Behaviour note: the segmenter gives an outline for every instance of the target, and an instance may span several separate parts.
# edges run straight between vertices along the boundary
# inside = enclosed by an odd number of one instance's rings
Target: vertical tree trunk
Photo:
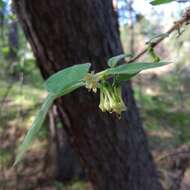
[[[53,106],[53,107],[49,113],[49,140],[48,138],[49,146],[49,152],[48,150],[49,155],[48,157],[51,161],[52,170],[52,175],[57,181],[64,182],[68,182],[72,180],[79,179],[84,179],[84,173],[81,168],[78,157],[74,151],[69,143],[68,135],[66,134],[64,130],[64,126],[59,126],[59,120],[57,116],[57,111],[56,106]]]
[[[56,130],[56,134],[57,156],[57,161],[56,166],[57,164],[56,180],[60,181],[65,182],[77,179],[81,179],[84,178],[84,173],[81,168],[80,165],[78,157],[73,150],[69,142],[68,136],[65,132],[63,128],[57,128]]]
[[[133,4],[133,0],[128,0],[128,1],[126,0],[127,8],[128,8],[129,16],[128,21],[129,19],[128,23],[129,27],[130,37],[129,51],[133,54],[135,53],[134,44],[134,42],[135,38],[134,40],[135,35],[134,26],[134,15]]]
[[[17,59],[17,55],[19,46],[19,38],[18,29],[18,25],[17,21],[13,21],[10,23],[9,30],[8,38],[9,46],[9,51],[8,58],[13,61],[15,61]]]
[[[88,92],[84,89],[79,90],[56,101],[59,110],[59,114],[69,138],[71,144],[79,156],[82,164],[90,181],[92,182],[95,190],[161,190],[162,188],[157,178],[155,167],[148,149],[147,141],[142,126],[133,96],[132,88],[130,83],[125,83],[123,90],[123,96],[128,107],[128,111],[122,115],[122,119],[120,120],[109,114],[100,112],[98,108],[99,100],[98,96]],[[53,0],[14,0],[17,14],[27,37],[30,42],[35,55],[37,59],[37,63],[44,78],[65,67],[85,62],[92,62],[92,70],[99,71],[106,67],[106,60],[110,57],[122,53],[122,49],[118,33],[117,24],[113,10],[111,0]]]

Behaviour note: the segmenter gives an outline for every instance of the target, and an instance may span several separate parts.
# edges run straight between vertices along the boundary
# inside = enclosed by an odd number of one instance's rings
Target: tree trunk
[[[65,132],[63,126],[58,125],[60,121],[57,115],[57,107],[53,106],[51,110],[50,112],[49,110],[49,136],[48,140],[49,144],[49,149],[47,158],[51,159],[51,163],[50,165],[52,166],[51,170],[50,170],[52,174],[51,176],[55,178],[57,181],[64,182],[69,182],[72,180],[84,179],[84,173],[82,169],[81,168],[78,156],[76,154],[73,150],[69,142],[68,136]],[[46,162],[45,166],[48,166],[46,165],[50,162]]]
[[[19,38],[18,29],[18,25],[17,21],[13,21],[10,23],[9,30],[8,39],[9,45],[9,49],[8,58],[12,61],[16,61],[17,57],[17,55],[19,47]]]
[[[88,178],[92,183],[95,190],[161,190],[162,188],[158,180],[154,164],[148,149],[147,142],[135,103],[130,82],[124,84],[123,91],[123,96],[128,107],[128,111],[122,115],[122,119],[120,120],[112,115],[106,113],[102,113],[98,108],[99,100],[98,95],[89,92],[85,89],[78,90],[71,94],[57,100],[56,102],[61,120],[69,137],[70,143],[79,156]],[[37,59],[37,63],[45,79],[57,71],[66,67],[76,64],[87,62],[92,62],[92,70],[99,71],[106,67],[106,62],[109,57],[122,53],[122,49],[118,33],[117,23],[113,9],[111,0],[53,0],[14,0],[17,14],[35,55]]]

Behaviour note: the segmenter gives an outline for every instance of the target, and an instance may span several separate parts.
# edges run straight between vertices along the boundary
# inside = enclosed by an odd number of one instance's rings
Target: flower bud
[[[90,72],[92,73],[89,73],[86,75],[84,79],[85,83],[85,87],[90,91],[92,90],[95,94],[97,92],[97,88],[99,83],[99,79],[96,74],[93,73],[95,72]]]

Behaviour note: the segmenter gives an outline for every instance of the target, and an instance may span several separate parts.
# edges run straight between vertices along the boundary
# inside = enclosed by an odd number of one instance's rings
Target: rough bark
[[[124,113],[121,120],[119,120],[113,116],[106,113],[102,113],[98,108],[99,99],[97,95],[90,93],[85,89],[78,90],[75,92],[56,101],[61,119],[69,136],[70,143],[78,154],[88,177],[92,183],[95,190],[161,190],[162,188],[157,178],[156,170],[149,152],[147,142],[135,103],[132,90],[130,83],[125,83],[123,90],[123,95],[128,108],[128,112]],[[31,0],[14,0],[17,13],[21,24],[36,56],[38,65],[44,78],[63,68],[76,64],[87,62],[91,62],[93,70],[98,71],[106,67],[106,60],[110,57],[122,53],[122,49],[118,33],[117,24],[113,10],[111,0],[53,0]]]
[[[84,179],[84,173],[80,165],[79,159],[75,152],[73,150],[69,142],[68,136],[65,132],[63,126],[58,125],[60,121],[57,115],[57,108],[58,107],[54,106],[53,107],[49,113],[49,140],[48,138],[49,145],[49,149],[48,153],[49,153],[48,159],[49,157],[51,161],[51,166],[52,177],[54,177],[57,181],[64,182],[69,182],[72,180]]]

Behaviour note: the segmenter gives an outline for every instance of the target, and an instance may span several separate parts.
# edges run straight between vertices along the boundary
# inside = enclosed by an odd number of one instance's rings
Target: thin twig
[[[179,33],[180,28],[185,24],[189,24],[188,23],[190,20],[190,8],[188,8],[185,13],[180,20],[176,21],[172,27],[163,35],[162,35],[153,42],[152,41],[151,46],[154,48],[155,47],[166,38],[173,32],[177,30]],[[135,61],[145,54],[148,51],[149,47],[144,48],[140,53],[139,53],[135,56],[133,57],[128,61],[125,63],[131,63]]]

